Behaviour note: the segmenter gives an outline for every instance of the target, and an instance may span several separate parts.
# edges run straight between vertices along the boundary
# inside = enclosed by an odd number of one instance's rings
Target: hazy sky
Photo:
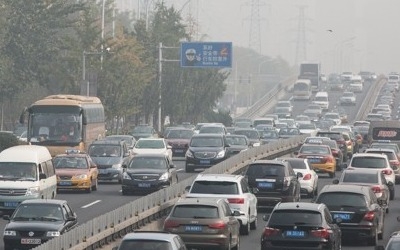
[[[259,19],[253,18],[256,23],[252,27],[257,28],[257,20],[260,25],[260,32],[253,32],[253,39],[259,34],[261,47],[261,53],[272,57],[281,56],[291,64],[296,60],[321,61],[323,70],[327,73],[332,72],[370,70],[379,73],[387,73],[391,71],[400,71],[400,31],[398,26],[400,15],[400,0],[394,0],[257,0],[164,0],[168,4],[172,4],[179,10],[183,7],[182,14],[185,19],[189,14],[199,23],[199,37],[203,37],[203,41],[231,41],[235,46],[249,47],[251,16],[251,3],[259,2]],[[145,0],[117,0],[118,8],[138,9],[138,1],[142,1],[143,8]],[[300,19],[301,7],[304,6],[304,18]],[[304,25],[299,24],[299,20],[304,20]]]

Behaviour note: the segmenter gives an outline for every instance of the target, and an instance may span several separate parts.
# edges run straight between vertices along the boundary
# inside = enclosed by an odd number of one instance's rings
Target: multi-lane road
[[[64,199],[68,201],[70,205],[78,215],[80,223],[83,223],[132,201],[139,197],[135,196],[123,196],[121,192],[121,187],[119,184],[101,183],[97,191],[90,194],[82,193],[61,193],[57,195],[57,199]],[[396,186],[396,199],[390,203],[390,213],[386,218],[385,230],[383,243],[387,241],[390,233],[400,228],[400,223],[395,221],[400,209],[400,186]],[[258,218],[258,229],[254,231],[248,236],[243,236],[241,240],[241,249],[252,249],[260,247],[260,238],[264,222],[262,220],[263,212],[260,212]],[[364,98],[372,83],[366,83],[363,93],[357,94],[357,105],[345,107],[350,121],[354,119]],[[190,174],[185,173],[184,168],[184,159],[173,159],[178,170],[178,176],[180,180],[187,178]],[[309,102],[303,101],[296,101],[294,104],[294,110],[293,115],[295,116],[302,113]],[[336,104],[342,92],[330,92],[330,103],[332,109]],[[331,183],[332,179],[321,175],[318,187],[322,188],[325,185]],[[345,245],[342,249],[374,249],[371,247],[361,247],[349,245]],[[0,226],[2,230],[7,222],[0,219]],[[290,93],[285,96],[285,100],[290,98]],[[0,242],[0,249],[4,248]]]

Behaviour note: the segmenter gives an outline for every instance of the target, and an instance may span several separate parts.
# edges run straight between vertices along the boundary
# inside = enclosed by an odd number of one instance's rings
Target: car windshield
[[[82,157],[72,157],[62,156],[58,156],[53,158],[53,165],[54,165],[56,169],[64,168],[77,169],[87,169],[88,167],[88,165],[86,159]]]
[[[353,157],[350,164],[352,166],[350,167],[361,168],[385,168],[387,167],[385,159],[380,157],[372,157],[364,156],[362,157]]]
[[[167,163],[165,159],[160,157],[146,157],[138,155],[138,156],[133,157],[131,161],[128,166],[128,169],[144,169],[142,168],[149,169],[166,169],[167,167]]]
[[[272,213],[268,222],[268,226],[270,227],[274,227],[276,225],[283,226],[287,225],[289,226],[298,225],[313,225],[317,226],[322,224],[322,217],[320,213],[316,211],[302,210],[297,210],[277,210]]]
[[[190,146],[193,147],[221,147],[223,146],[223,142],[222,138],[216,137],[194,137],[191,139]]]
[[[153,127],[152,129],[152,127],[144,126],[138,126],[134,128],[132,132],[132,133],[136,133],[151,134],[152,132]]]
[[[238,130],[234,132],[235,134],[240,135],[245,135],[247,138],[252,139],[259,139],[259,134],[257,130]]]
[[[378,183],[378,177],[377,173],[354,173],[350,171],[348,171],[343,174],[343,176],[340,182],[349,183],[372,183],[370,184]]]
[[[125,141],[127,145],[132,145],[133,143],[133,138],[128,136],[108,136],[104,139],[107,139],[114,140]]]
[[[203,133],[218,134],[224,134],[224,128],[222,127],[213,127],[203,126],[202,128],[201,126],[199,133]]]
[[[170,139],[190,139],[194,133],[192,130],[172,130],[171,129],[165,138]]]
[[[239,193],[238,186],[236,182],[222,181],[202,181],[198,180],[200,181],[195,181],[192,188],[191,187],[190,193],[209,194],[237,194]]]
[[[165,145],[163,141],[161,140],[140,140],[136,143],[135,148],[140,149],[160,149],[165,148]]]
[[[299,124],[298,127],[300,129],[316,129],[316,128],[315,124]]]
[[[279,164],[251,164],[248,168],[246,172],[246,176],[257,177],[264,178],[262,177],[275,176],[284,176],[285,174],[284,166],[283,166]]]
[[[232,137],[228,136],[227,138],[226,136],[226,139],[229,145],[243,145],[243,146],[247,145],[247,143],[246,138],[242,137]]]
[[[173,250],[174,248],[172,247],[170,242],[166,241],[151,239],[137,239],[133,240],[123,240],[120,245],[118,249],[121,250],[141,249],[142,250],[156,250],[154,249],[161,250]]]
[[[270,139],[275,139],[279,138],[279,136],[277,132],[275,131],[263,131],[262,134],[261,138],[262,137],[263,139],[272,138]]]
[[[205,205],[200,204],[196,204],[196,205],[176,205],[172,213],[172,217],[181,218],[219,218],[218,208],[214,206]]]
[[[38,179],[37,170],[37,166],[35,163],[31,163],[9,162],[0,162],[0,180],[26,180],[35,181]]]
[[[303,145],[300,149],[299,153],[304,154],[330,154],[329,149],[327,147],[323,146],[319,146]]]
[[[53,204],[39,203],[41,204],[21,204],[15,211],[11,219],[15,221],[60,221],[64,219],[61,207],[57,205]]]
[[[340,116],[337,114],[325,114],[325,119],[340,119]]]
[[[91,145],[89,148],[89,155],[92,157],[120,157],[121,155],[121,148],[119,147],[121,146],[101,144],[103,145]]]
[[[327,208],[334,206],[347,206],[362,207],[366,207],[367,205],[365,197],[362,194],[345,192],[327,192],[325,193],[321,193],[318,197],[316,203],[323,203],[329,207]]]

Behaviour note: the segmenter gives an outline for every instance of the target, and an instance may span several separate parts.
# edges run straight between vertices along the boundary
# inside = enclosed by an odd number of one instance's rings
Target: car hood
[[[138,168],[136,169],[126,169],[127,173],[132,174],[154,174],[161,175],[167,172],[167,170],[165,169],[154,169],[142,168]]]
[[[91,157],[94,162],[98,165],[110,165],[122,163],[122,159],[119,157]]]
[[[61,168],[62,169],[58,168],[55,170],[56,174],[56,175],[67,176],[72,176],[84,174],[88,174],[88,169],[81,169]]]
[[[24,231],[59,231],[63,228],[64,224],[64,221],[56,221],[52,222],[48,221],[9,221],[11,222],[7,224],[5,229],[7,230]]]

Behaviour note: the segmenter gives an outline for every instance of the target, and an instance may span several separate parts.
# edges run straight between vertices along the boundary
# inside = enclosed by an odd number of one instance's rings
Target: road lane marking
[[[97,203],[101,202],[101,200],[97,200],[93,202],[83,206],[80,208],[87,208],[96,204]]]

